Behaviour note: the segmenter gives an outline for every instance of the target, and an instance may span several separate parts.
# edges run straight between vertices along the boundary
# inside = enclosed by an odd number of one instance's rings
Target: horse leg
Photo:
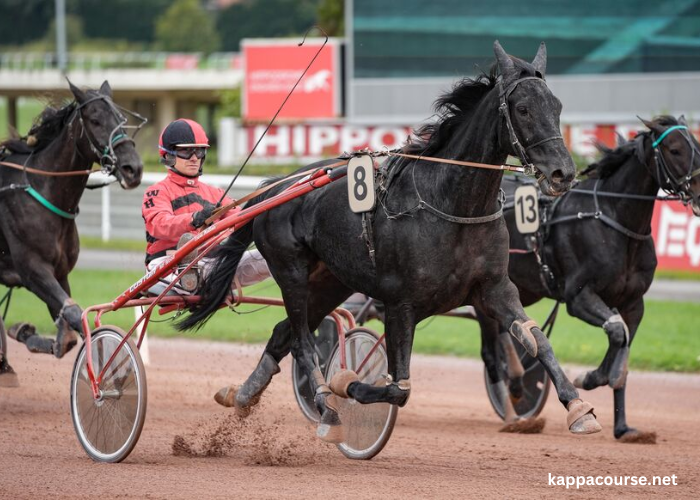
[[[520,368],[519,375],[516,364],[511,370],[512,358],[506,354],[506,362],[508,366],[508,372],[510,392],[503,378],[500,368],[500,357],[498,347],[499,341],[507,353],[506,341],[510,346],[510,350],[515,350],[507,335],[504,339],[499,332],[500,327],[498,322],[477,311],[477,316],[481,329],[481,353],[490,383],[497,386],[504,408],[504,422],[512,423],[519,420],[512,401],[514,380],[518,379],[520,383],[520,395],[522,391],[522,380],[523,370],[522,365],[516,355],[517,364]]]
[[[624,382],[620,387],[614,388],[614,434],[615,438],[624,443],[631,443],[656,444],[656,432],[642,431],[634,428],[628,427],[626,419],[626,378]],[[631,307],[626,309],[622,314],[630,330],[630,334],[629,345],[634,338],[644,313],[644,301],[641,299]]]
[[[572,433],[581,434],[588,434],[598,432],[602,429],[595,418],[592,405],[581,400],[577,390],[565,375],[555,356],[552,348],[547,338],[536,324],[528,318],[520,302],[518,290],[508,277],[504,277],[496,283],[489,282],[487,287],[482,283],[478,301],[486,314],[499,320],[503,329],[509,331],[523,346],[530,354],[536,357],[544,366],[556,390],[560,401],[568,411],[567,420],[567,426]]]
[[[77,344],[77,337],[75,330],[82,332],[80,319],[82,311],[65,290],[68,286],[67,280],[62,278],[63,285],[55,278],[52,267],[46,264],[38,264],[31,258],[17,266],[22,270],[21,277],[24,286],[47,304],[50,313],[55,320],[58,329],[57,336],[55,341],[37,335],[33,326],[23,323],[11,327],[8,334],[17,340],[24,343],[31,352],[37,352],[53,354],[59,359]]]
[[[15,372],[9,364],[7,360],[7,338],[3,320],[0,315],[0,387],[9,388],[19,387],[18,379]]]
[[[381,387],[354,381],[348,384],[343,392],[360,403],[365,404],[384,402],[402,407],[406,405],[411,392],[410,373],[410,359],[416,322],[412,304],[385,304],[386,310],[386,341],[389,377],[385,386]]]
[[[588,390],[607,384],[614,388],[618,388],[624,385],[627,373],[627,366],[629,354],[629,332],[628,327],[621,315],[607,306],[600,297],[586,286],[580,292],[567,302],[567,309],[570,314],[593,326],[602,327],[608,336],[609,346],[601,365],[597,369],[581,375],[574,382],[576,386]]]

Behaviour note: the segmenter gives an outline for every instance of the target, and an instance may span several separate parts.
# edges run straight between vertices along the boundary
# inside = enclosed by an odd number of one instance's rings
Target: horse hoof
[[[585,372],[576,377],[577,378],[573,381],[573,385],[577,388],[580,389],[584,389],[584,383],[587,373],[586,374]]]
[[[56,358],[60,359],[76,345],[77,345],[79,338],[78,333],[72,330],[70,330],[62,334],[60,333],[53,345],[53,352]]]
[[[656,444],[657,436],[656,432],[645,432],[639,431],[635,429],[632,429],[616,439],[621,443],[632,444]]]
[[[12,368],[8,366],[7,369],[3,370],[0,374],[0,388],[16,388],[20,386],[18,377]]]
[[[602,428],[596,419],[593,406],[589,403],[585,402],[580,399],[575,399],[570,401],[567,407],[569,412],[567,416],[567,424],[570,432],[574,434],[591,434],[601,432]]]
[[[219,390],[214,396],[215,401],[219,404],[225,407],[235,407],[236,386],[228,386]]]
[[[354,382],[359,382],[359,377],[355,371],[345,369],[337,372],[332,378],[330,382],[330,388],[333,393],[343,398],[348,398],[350,397],[347,392],[349,385]]]
[[[499,432],[529,434],[538,434],[542,432],[546,424],[546,419],[542,418],[527,418],[525,419],[521,419],[508,423],[499,430]]]
[[[338,444],[344,442],[344,435],[343,426],[339,425],[319,424],[316,433],[319,438],[326,442],[334,444]]]

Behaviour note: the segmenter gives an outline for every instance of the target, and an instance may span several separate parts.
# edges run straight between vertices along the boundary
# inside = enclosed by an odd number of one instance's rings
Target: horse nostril
[[[562,170],[558,169],[553,172],[551,177],[553,182],[558,184],[565,180],[565,176],[562,171]]]
[[[122,171],[123,175],[130,178],[134,176],[135,174],[135,170],[132,165],[128,164],[125,164],[120,167],[121,172]]]

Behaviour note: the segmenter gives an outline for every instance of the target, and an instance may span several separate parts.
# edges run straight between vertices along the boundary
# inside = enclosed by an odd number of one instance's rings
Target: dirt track
[[[297,408],[291,388],[288,360],[266,393],[262,408],[243,424],[211,399],[218,387],[243,380],[258,360],[262,347],[157,339],[150,341],[151,363],[148,367],[148,412],[145,427],[136,449],[122,465],[96,465],[84,453],[75,436],[69,410],[69,382],[74,352],[61,361],[46,356],[31,355],[15,342],[10,345],[10,361],[20,376],[21,388],[0,390],[0,498],[315,498],[352,495],[359,498],[454,497],[536,497],[559,498],[567,492],[562,486],[548,486],[548,475],[678,476],[678,486],[588,486],[570,493],[578,498],[667,496],[671,498],[697,498],[700,485],[700,375],[631,373],[628,394],[628,421],[639,428],[658,432],[657,445],[622,445],[612,439],[612,393],[606,388],[583,395],[596,406],[603,433],[578,438],[565,431],[565,412],[552,392],[543,414],[548,422],[542,435],[510,435],[497,432],[500,425],[486,398],[480,362],[452,358],[416,356],[412,365],[413,394],[407,407],[402,409],[392,438],[382,453],[369,462],[347,461],[333,446],[319,442]],[[221,436],[216,447],[224,456],[203,458],[173,455],[173,440],[179,435],[198,452],[206,452],[216,428]]]

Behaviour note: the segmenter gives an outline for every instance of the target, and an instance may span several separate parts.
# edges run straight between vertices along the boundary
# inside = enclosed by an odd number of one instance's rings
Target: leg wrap
[[[567,406],[568,413],[567,418],[567,424],[569,431],[575,434],[590,434],[599,432],[602,428],[596,419],[593,406],[589,403],[577,398],[570,401]]]
[[[355,382],[359,382],[358,374],[351,370],[341,370],[334,375],[330,383],[330,388],[334,394],[344,398],[348,398],[350,397],[347,392],[349,385]]]
[[[532,357],[536,357],[538,348],[534,335],[531,333],[531,329],[538,326],[534,320],[530,320],[523,322],[516,320],[512,324],[509,331],[512,336],[521,343],[521,344]]]

